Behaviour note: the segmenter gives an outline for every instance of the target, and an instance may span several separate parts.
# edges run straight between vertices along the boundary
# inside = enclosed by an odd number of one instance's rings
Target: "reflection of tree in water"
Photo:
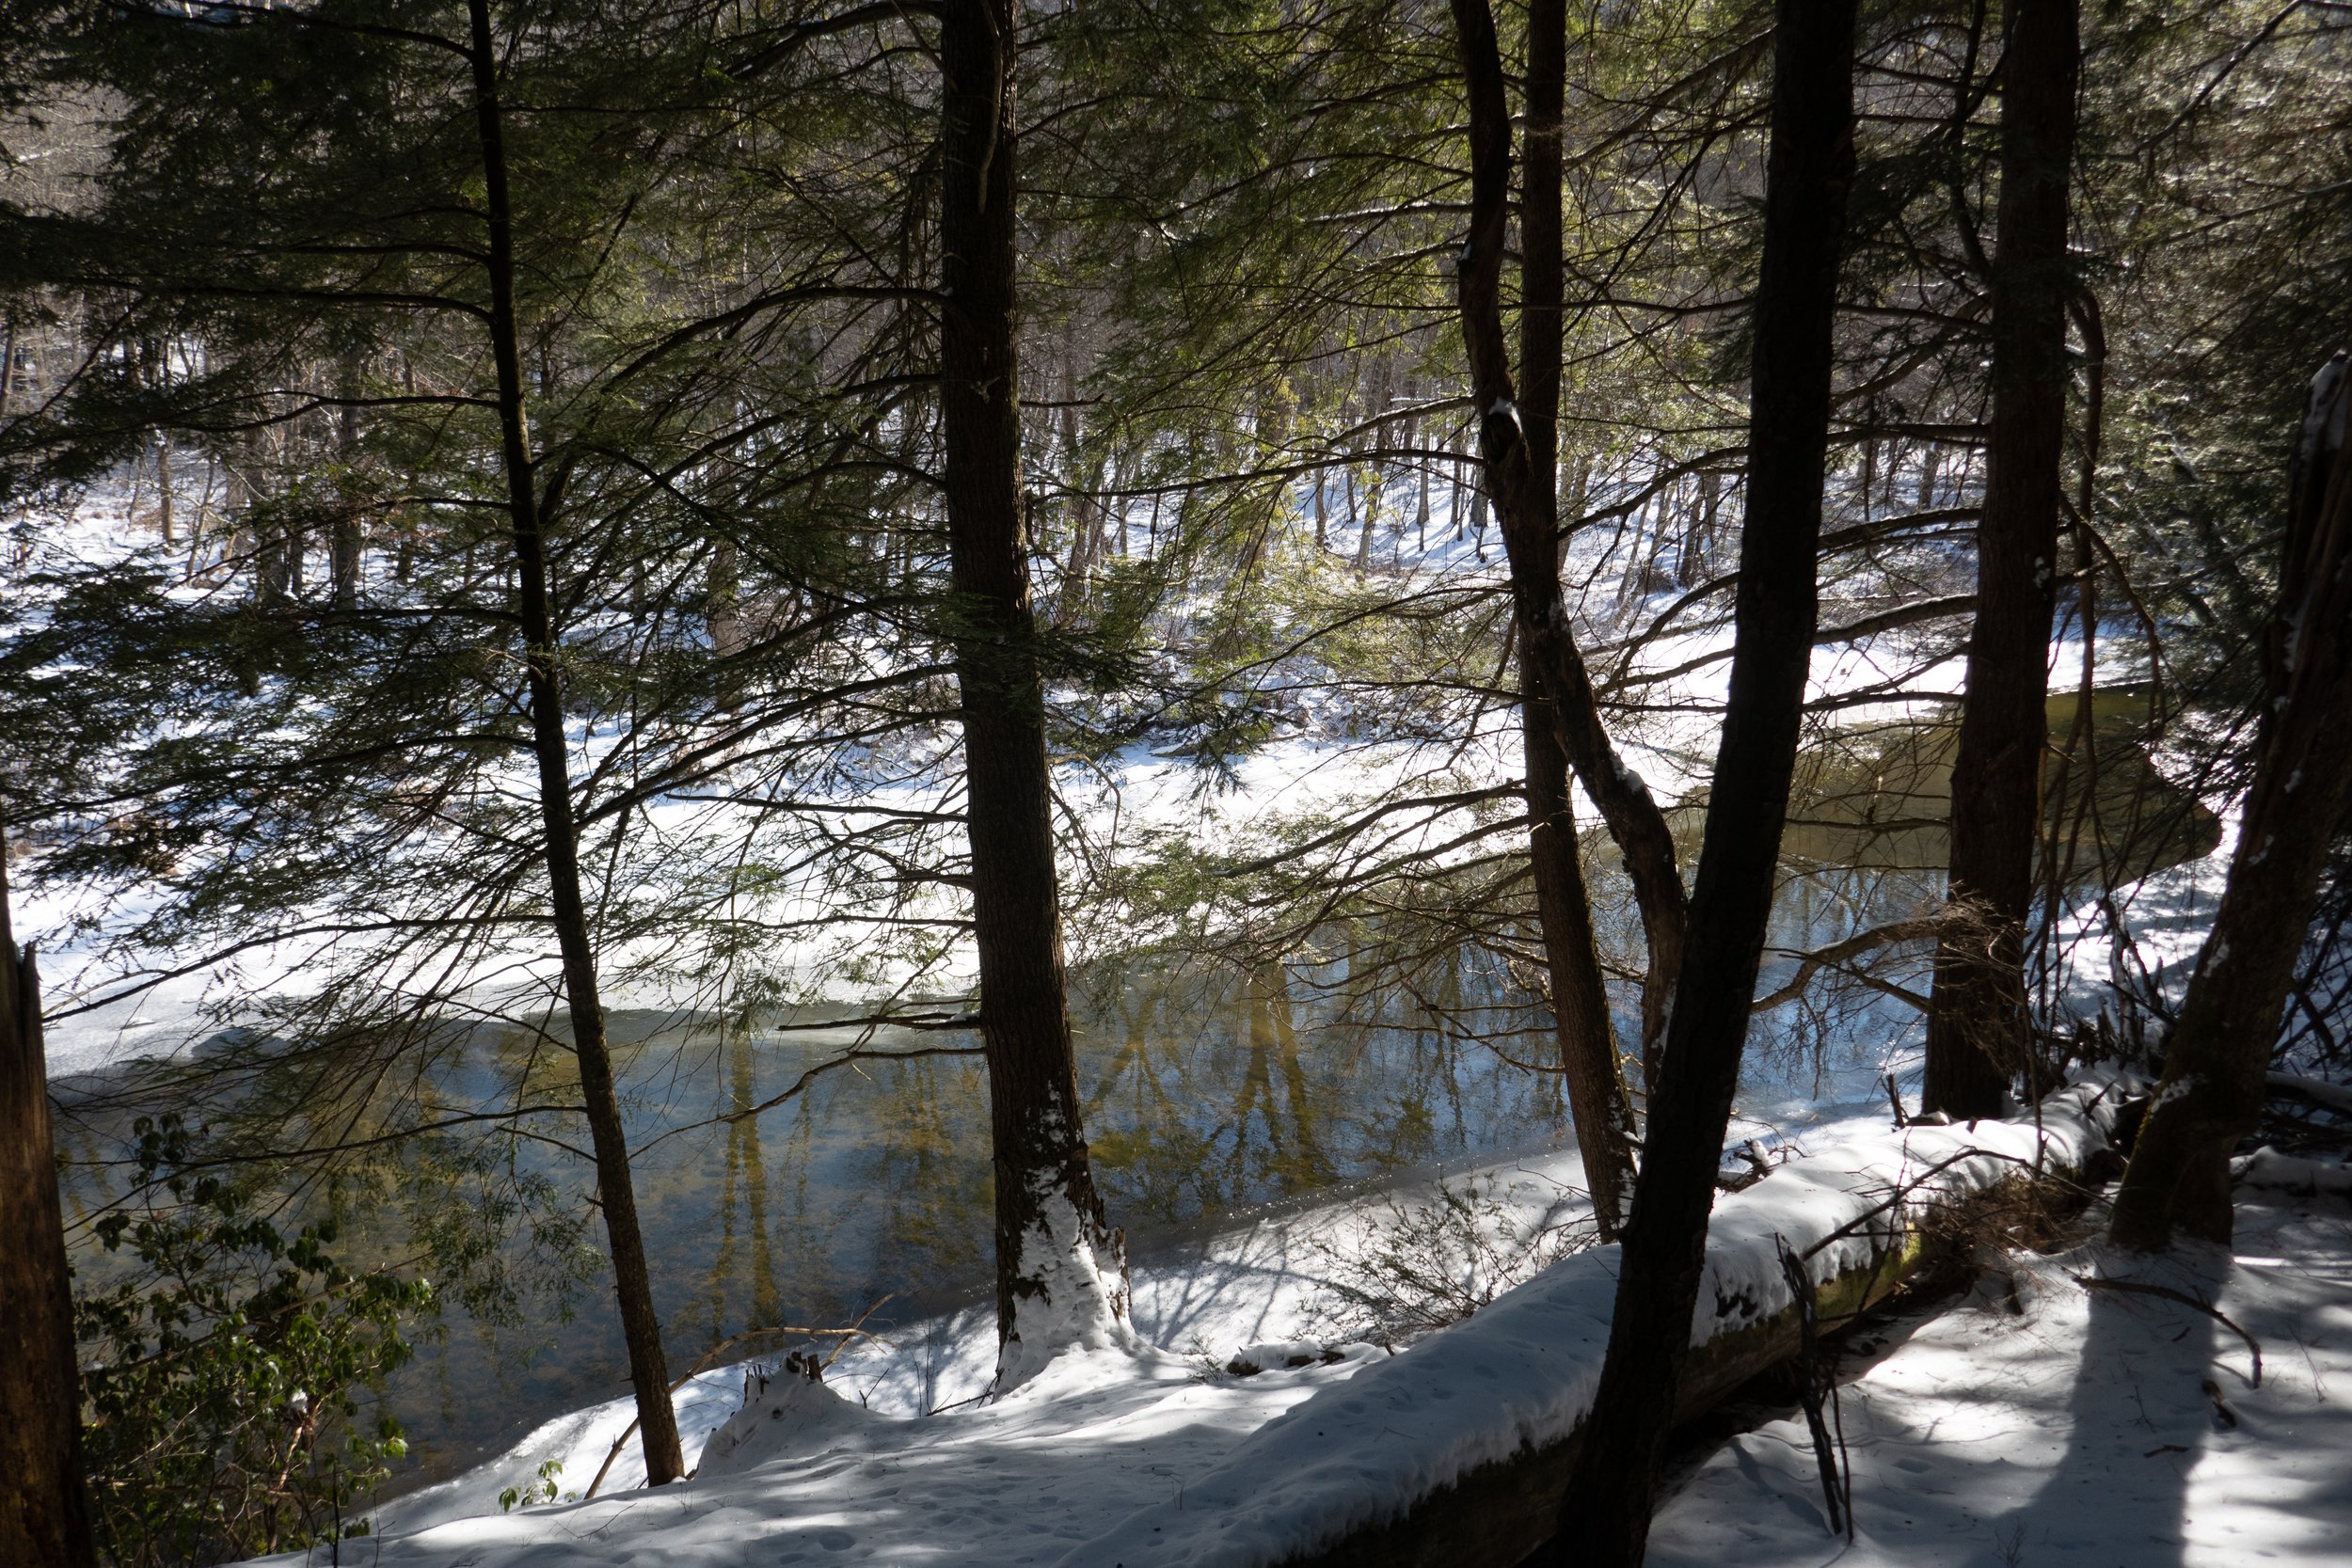
[[[1223,1207],[1227,1199],[1216,1175],[1216,1132],[1200,1125],[1200,1105],[1187,1073],[1162,1071],[1162,1062],[1172,1055],[1172,1028],[1161,1025],[1173,982],[1162,970],[1142,967],[1105,986],[1099,966],[1080,994],[1075,1020],[1083,1110],[1098,1182],[1116,1222],[1128,1226],[1173,1223]],[[1198,1035],[1204,1037],[1219,1026],[1218,995],[1204,991],[1188,1020]]]
[[[1561,1126],[1556,1083],[1519,1071],[1432,1022],[1411,997],[1369,1003],[1349,991],[1343,969],[1302,975],[1302,965],[1263,964],[1247,972],[1165,960],[1096,965],[1081,978],[1081,1074],[1098,1175],[1119,1217],[1130,1227],[1192,1223],[1247,1204],[1308,1196],[1344,1180],[1553,1135]],[[1431,993],[1444,1020],[1472,1019],[1483,1010],[1457,958],[1440,964]]]
[[[737,1194],[739,1186],[744,1196],[744,1231],[750,1239],[751,1279],[744,1327],[770,1325],[779,1322],[779,1302],[767,1210],[767,1170],[760,1145],[758,1116],[751,1114],[755,1105],[755,1053],[750,1039],[740,1031],[731,1031],[729,1104],[721,1190],[718,1201],[719,1238],[711,1268],[708,1299],[710,1342],[715,1343],[734,1330],[727,1309],[727,1287],[738,1265]]]
[[[901,1279],[919,1286],[941,1280],[984,1280],[992,1266],[987,1247],[993,1232],[993,1177],[989,1164],[984,1075],[976,1062],[923,1059],[896,1065],[877,1077],[881,1113],[854,1189],[880,1195],[883,1205],[871,1273],[860,1285],[876,1292],[893,1288],[884,1278]]]
[[[1296,1029],[1287,971],[1277,965],[1251,977],[1240,987],[1239,1003],[1247,1017],[1247,1043],[1229,1124],[1232,1145],[1226,1163],[1232,1193],[1291,1197],[1328,1186],[1335,1177],[1333,1164],[1321,1146],[1316,1130],[1316,1095],[1310,1090]],[[1279,1069],[1288,1125],[1276,1104],[1275,1076]],[[1254,1113],[1263,1130],[1263,1141],[1250,1139],[1248,1131]]]

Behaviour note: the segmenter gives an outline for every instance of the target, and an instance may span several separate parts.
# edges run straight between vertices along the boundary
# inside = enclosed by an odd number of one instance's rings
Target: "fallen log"
[[[1607,1246],[1575,1256],[1400,1356],[1313,1396],[1254,1433],[1210,1474],[1189,1481],[1174,1503],[1142,1511],[1064,1559],[1065,1563],[1153,1568],[1513,1568],[1553,1531],[1607,1342],[1617,1249]],[[2107,1147],[2131,1083],[2121,1079],[2074,1085],[2045,1100],[2035,1120],[1903,1129],[1779,1165],[1769,1179],[1718,1200],[1677,1418],[1697,1415],[1798,1349],[1801,1317],[1779,1261],[1782,1243],[1804,1262],[1820,1323],[1846,1320],[1892,1292],[1931,1255],[1931,1240],[1971,1206],[1998,1201],[2026,1181],[2080,1176]]]

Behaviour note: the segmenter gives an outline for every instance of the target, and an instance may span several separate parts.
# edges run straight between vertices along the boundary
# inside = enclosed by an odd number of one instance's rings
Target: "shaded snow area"
[[[2182,1243],[2161,1259],[2117,1253],[2094,1240],[2053,1256],[2012,1255],[1957,1308],[1924,1324],[1841,1391],[1858,1531],[1851,1544],[1827,1533],[1810,1438],[1801,1417],[1741,1435],[1712,1458],[1661,1512],[1652,1533],[1649,1568],[2229,1568],[2352,1563],[2352,1212],[2340,1197],[2296,1197],[2297,1174],[2261,1157],[2241,1183],[2233,1246]],[[2246,1340],[2205,1312],[2158,1293],[2080,1283],[2088,1278],[2153,1286],[2214,1305],[2261,1347],[2260,1386]]]
[[[1399,1225],[1437,1205],[1427,1182],[1282,1216],[1163,1251],[1132,1274],[1132,1337],[1103,1338],[1050,1361],[1032,1386],[982,1403],[998,1361],[993,1308],[982,1307],[888,1333],[891,1343],[852,1343],[813,1390],[765,1366],[723,1368],[693,1379],[676,1399],[682,1441],[716,1480],[814,1445],[819,1453],[842,1442],[886,1456],[901,1449],[919,1478],[905,1513],[895,1501],[907,1483],[836,1477],[825,1461],[757,1482],[787,1536],[848,1508],[866,1544],[843,1560],[1017,1562],[1035,1560],[1032,1504],[1102,1524],[1165,1497],[1290,1404],[1390,1354],[1379,1347],[1328,1343],[1333,1285],[1354,1277],[1350,1265]],[[376,1512],[385,1534],[469,1539],[467,1516],[494,1511],[501,1489],[531,1484],[545,1462],[558,1462],[557,1492],[584,1493],[635,1412],[625,1397],[550,1421],[499,1458],[453,1480],[390,1501]],[[1482,1257],[1523,1254],[1531,1239],[1588,1218],[1580,1160],[1572,1148],[1513,1159],[1445,1179],[1451,1193],[1472,1196],[1484,1244],[1441,1264],[1473,1287]],[[643,1465],[633,1439],[620,1451],[590,1513],[601,1522],[607,1496],[643,1483]],[[977,1506],[1003,1514],[994,1527],[963,1528],[932,1540],[924,1510],[961,1516]],[[709,1491],[702,1475],[683,1488],[616,1494],[633,1507]],[[737,1424],[723,1441],[707,1442],[745,1402],[757,1414],[784,1404],[784,1414]],[[747,1540],[746,1555],[687,1559],[717,1562],[781,1560],[749,1549],[773,1530]],[[388,1546],[384,1560],[442,1563],[433,1547],[407,1559]],[[1260,1376],[1226,1373],[1235,1360],[1266,1369]],[[563,1505],[510,1518],[563,1518]]]
[[[1136,1325],[1155,1345],[1073,1347],[1007,1396],[953,1407],[956,1389],[983,1386],[993,1348],[985,1323],[966,1323],[950,1349],[913,1344],[845,1357],[822,1386],[784,1369],[734,1370],[702,1380],[687,1400],[690,1449],[708,1456],[692,1481],[485,1517],[450,1517],[488,1504],[501,1468],[521,1480],[553,1443],[565,1443],[564,1484],[585,1480],[626,1418],[615,1406],[582,1418],[594,1431],[545,1434],[488,1469],[386,1509],[385,1534],[363,1548],[367,1563],[509,1568],[565,1563],[773,1564],[821,1562],[1116,1565],[1267,1565],[1399,1515],[1417,1497],[1486,1462],[1565,1434],[1590,1403],[1614,1290],[1615,1248],[1586,1250],[1500,1296],[1472,1318],[1394,1354],[1375,1345],[1301,1341],[1317,1260],[1364,1212],[1337,1210],[1213,1243],[1199,1263],[1136,1278]],[[2074,1165],[2103,1144],[2118,1085],[2082,1085],[2045,1102],[2041,1122],[1850,1132],[1718,1204],[1693,1340],[1741,1328],[1787,1306],[1778,1245],[1808,1253],[1817,1278],[1881,1257],[1932,1190],[1979,1190],[2041,1163]],[[1488,1173],[1492,1222],[1533,1231],[1557,1212],[1573,1155]],[[1223,1370],[1244,1348],[1271,1366],[1252,1376]]]

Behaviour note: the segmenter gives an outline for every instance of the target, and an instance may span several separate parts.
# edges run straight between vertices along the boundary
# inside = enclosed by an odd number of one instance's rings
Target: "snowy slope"
[[[922,1418],[851,1404],[830,1389],[753,1381],[751,1415],[732,1426],[709,1473],[668,1488],[430,1525],[395,1508],[369,1559],[392,1568],[664,1562],[692,1567],[813,1561],[890,1563],[1267,1564],[1397,1513],[1417,1496],[1486,1461],[1565,1433],[1588,1403],[1613,1291],[1614,1248],[1583,1252],[1398,1356],[1368,1345],[1335,1347],[1339,1358],[1234,1378],[1168,1349],[1073,1352],[1006,1399]],[[1775,1242],[1818,1247],[1812,1264],[1821,1277],[1887,1244],[1891,1200],[1918,1203],[1923,1178],[1968,1189],[1997,1182],[2038,1158],[2073,1164],[2101,1142],[2113,1090],[2085,1085],[2046,1105],[2042,1121],[1865,1134],[1779,1167],[1770,1179],[1720,1203],[1693,1338],[1740,1327],[1784,1307]],[[699,1401],[699,1431],[711,1431],[711,1391]]]
[[[2008,1274],[1989,1276],[1964,1307],[1927,1323],[1842,1392],[1858,1528],[1852,1544],[1826,1533],[1810,1441],[1801,1419],[1776,1422],[1730,1443],[1661,1512],[1651,1537],[1651,1568],[2222,1568],[2352,1563],[2352,1215],[2340,1199],[2297,1200],[2250,1186],[2242,1191],[2233,1248],[2184,1243],[2161,1259],[2114,1253],[2095,1240],[2051,1257],[2012,1257]],[[2251,1334],[2263,1352],[2261,1386],[2246,1342],[2208,1315],[2163,1297],[2077,1283],[2084,1276],[2153,1284],[2207,1301]]]

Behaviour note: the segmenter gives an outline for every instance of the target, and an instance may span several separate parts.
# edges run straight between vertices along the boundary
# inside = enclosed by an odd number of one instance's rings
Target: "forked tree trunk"
[[[1066,993],[1045,740],[1041,657],[1030,594],[1019,483],[1019,390],[1015,350],[1014,10],[1012,0],[949,0],[939,8],[943,113],[941,327],[944,479],[955,603],[951,618],[961,705],[971,885],[983,1042],[990,1081],[994,1191],[1000,1392],[1026,1379],[1064,1346],[1125,1337],[1124,1247],[1103,1216],[1081,1123]]]
[[[1749,464],[1734,613],[1735,653],[1690,916],[1689,944],[1649,1110],[1644,1160],[1623,1247],[1610,1339],[1596,1402],[1547,1560],[1586,1568],[1634,1568],[1642,1560],[1677,1385],[1689,1353],[1714,1184],[1769,919],[1818,613],[1816,573],[1831,391],[1831,334],[1852,162],[1852,72],[1855,0],[1777,0],[1761,277],[1754,309]]]
[[[1923,1108],[1963,1117],[1999,1116],[2006,1084],[2027,1066],[2032,1040],[2023,974],[2025,933],[2032,898],[2034,846],[2039,835],[2049,641],[2058,586],[2058,533],[2068,380],[2064,313],[2069,286],[2067,184],[2072,164],[2079,57],[2077,0],[2009,0],[1999,162],[2001,182],[1992,282],[1993,396],[1983,504],[1979,526],[1977,611],[1969,644],[1965,697],[1951,782],[1949,897],[1962,912],[1939,942],[1928,1026]]]
[[[49,1114],[39,988],[31,948],[15,947],[8,910],[6,839],[0,833],[0,1562],[90,1568],[96,1558],[80,1454],[81,1407],[59,1193]]]
[[[1554,469],[1561,333],[1561,107],[1565,77],[1565,0],[1536,0],[1530,16],[1530,101],[1522,283],[1522,387],[1515,389],[1504,342],[1499,286],[1509,204],[1510,124],[1499,43],[1486,0],[1454,0],[1454,11],[1470,109],[1473,214],[1459,263],[1458,292],[1487,483],[1502,526],[1511,576],[1520,669],[1531,854],[1564,1075],[1597,1222],[1605,1238],[1615,1237],[1632,1179],[1631,1119],[1595,943],[1568,791],[1569,734],[1599,734],[1588,679],[1571,638],[1557,568]]]
[[[550,903],[596,1173],[649,1484],[659,1486],[681,1477],[685,1469],[634,1196],[628,1151],[612,1074],[591,930],[582,892],[570,787],[559,657],[549,603],[541,510],[526,420],[516,313],[512,221],[487,0],[469,0],[472,70],[485,182],[489,246],[490,328],[497,380],[502,460],[516,566],[517,598]]]
[[[2115,1202],[2110,1234],[2118,1243],[2143,1251],[2165,1247],[2174,1227],[2227,1244],[2233,1227],[2228,1162],[2236,1145],[2256,1125],[2294,969],[2310,927],[2318,881],[2342,816],[2352,763],[2352,464],[2344,460],[2352,386],[2341,350],[2315,379],[2297,451],[2276,608],[2269,626],[2267,701],[2257,733],[2255,769],[2225,891],[2168,1047],[2163,1079]]]

